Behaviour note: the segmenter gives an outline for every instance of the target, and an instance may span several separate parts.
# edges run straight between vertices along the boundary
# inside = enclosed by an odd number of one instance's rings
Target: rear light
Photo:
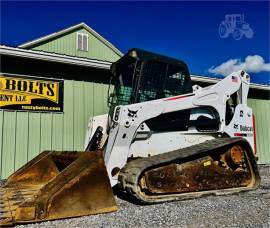
[[[254,147],[254,153],[255,155],[257,151],[256,150],[256,127],[255,120],[255,116],[253,113],[252,117],[253,129],[253,133]]]

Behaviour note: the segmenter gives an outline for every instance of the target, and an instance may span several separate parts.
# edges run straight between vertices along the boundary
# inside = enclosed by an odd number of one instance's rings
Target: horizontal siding
[[[80,29],[78,30],[73,32],[65,35],[61,37],[46,42],[34,47],[29,49],[35,50],[55,53],[73,56],[89,58],[94,59],[103,60],[113,62],[119,59],[121,57],[117,54],[110,48],[86,30],[84,29]],[[76,42],[77,38],[77,32],[88,34],[89,39],[88,40],[88,51],[81,51],[77,50]]]
[[[24,112],[0,111],[0,155],[1,159],[0,166],[0,178],[5,178],[19,168],[28,161],[44,150],[83,150],[85,134],[88,120],[90,116],[107,113],[108,109],[106,103],[106,94],[108,86],[103,84],[97,84],[88,82],[72,81],[66,80],[64,83],[64,113],[44,113]]]
[[[257,153],[259,160],[257,161],[261,164],[263,164],[270,163],[270,142],[269,144],[270,136],[270,115],[269,117],[270,109],[270,100],[269,100],[248,99],[248,104],[253,110],[253,112],[255,116],[256,134],[257,149]]]

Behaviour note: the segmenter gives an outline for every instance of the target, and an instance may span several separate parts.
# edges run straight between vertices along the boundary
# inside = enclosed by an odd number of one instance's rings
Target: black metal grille
[[[130,104],[130,100],[132,95],[132,88],[130,87],[120,86],[120,87],[116,89],[117,101],[118,105],[125,105]]]

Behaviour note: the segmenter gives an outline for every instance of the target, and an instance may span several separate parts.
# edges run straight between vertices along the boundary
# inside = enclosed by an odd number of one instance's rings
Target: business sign
[[[14,110],[27,111],[55,112],[63,112],[63,91],[64,89],[63,80],[50,79],[46,79],[34,77],[17,76],[13,76],[0,74],[0,109]]]

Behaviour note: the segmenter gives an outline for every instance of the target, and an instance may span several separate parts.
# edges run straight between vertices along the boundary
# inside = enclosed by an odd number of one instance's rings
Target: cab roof
[[[120,69],[122,64],[123,65],[129,64],[138,60],[143,62],[151,60],[159,61],[165,63],[179,66],[184,68],[188,70],[186,63],[180,60],[162,55],[136,48],[132,48],[122,57],[117,61],[111,65],[111,72],[114,73],[115,73],[116,68]]]

